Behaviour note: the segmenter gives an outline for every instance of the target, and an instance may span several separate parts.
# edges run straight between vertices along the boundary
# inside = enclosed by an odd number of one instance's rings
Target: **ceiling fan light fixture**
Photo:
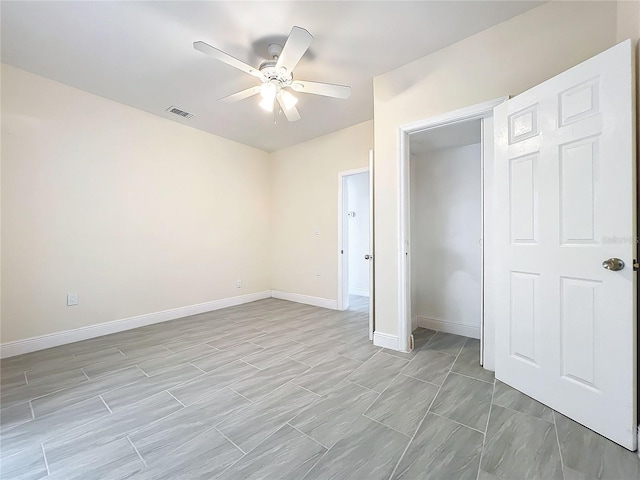
[[[269,82],[261,84],[261,95],[264,100],[269,100],[272,105],[275,98],[277,93],[278,88],[274,83]]]
[[[287,91],[282,91],[281,96],[282,101],[283,105],[286,110],[290,110],[292,108],[297,104],[298,100],[294,95]]]
[[[261,108],[268,112],[272,112],[273,111],[274,103],[274,98],[269,98],[265,97],[260,101],[259,105]]]

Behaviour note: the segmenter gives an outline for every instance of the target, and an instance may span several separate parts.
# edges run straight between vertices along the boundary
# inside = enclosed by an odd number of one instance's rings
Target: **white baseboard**
[[[399,341],[397,336],[375,331],[373,335],[373,345],[394,350],[399,351]]]
[[[274,298],[315,306],[321,307],[334,310],[337,310],[337,301],[329,299],[304,295],[300,294],[280,291],[273,290],[270,295]]]
[[[271,297],[271,291],[263,291],[250,294],[233,297],[151,313],[79,328],[6,343],[0,346],[0,358],[5,358],[75,342],[166,321],[247,303]]]
[[[418,326],[421,327],[443,332],[448,333],[455,334],[478,339],[480,338],[480,327],[465,325],[447,321],[429,318],[421,316],[417,316],[418,322]]]
[[[349,294],[352,295],[368,297],[370,296],[369,291],[368,289],[358,288],[350,288],[349,290]]]

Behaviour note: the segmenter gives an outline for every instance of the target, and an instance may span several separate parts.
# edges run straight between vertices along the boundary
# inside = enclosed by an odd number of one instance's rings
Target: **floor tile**
[[[549,408],[530,397],[515,389],[497,380],[496,381],[493,402],[496,405],[518,411],[541,419],[553,423],[553,411]]]
[[[144,468],[144,464],[126,437],[107,444],[76,454],[66,459],[64,468],[57,469],[55,465],[47,480],[75,480],[98,479],[121,480],[127,479]]]
[[[559,413],[554,413],[556,423],[560,448],[564,465],[577,472],[574,476],[581,473],[600,480],[629,479],[640,479],[640,459],[635,452],[631,452]]]
[[[356,343],[346,344],[343,345],[339,344],[336,348],[336,353],[345,357],[362,362],[365,362],[382,349],[380,347],[374,346],[365,336],[365,338]]]
[[[115,412],[151,396],[163,391],[168,390],[197,377],[203,375],[202,371],[190,364],[183,364],[163,371],[153,376],[144,378],[128,385],[124,386],[106,393],[102,397],[110,409]]]
[[[417,378],[421,380],[436,384],[440,386],[447,376],[456,358],[449,355],[443,354],[423,348],[416,355],[402,372],[403,374]]]
[[[451,373],[445,381],[431,407],[431,411],[449,419],[480,431],[485,432],[490,409],[493,385],[479,380]]]
[[[193,404],[132,433],[129,437],[146,463],[150,464],[158,462],[170,453],[213,427],[234,411],[248,406],[250,402],[229,389],[223,389],[198,402]]]
[[[305,349],[305,346],[296,342],[289,341],[266,348],[259,352],[246,356],[242,360],[258,368],[263,369],[273,365],[286,358]]]
[[[263,348],[250,343],[241,343],[223,351],[219,351],[205,357],[203,357],[192,362],[196,366],[206,372],[215,370],[225,365],[229,364],[247,356],[263,350]]]
[[[27,422],[33,419],[32,410],[29,401],[9,407],[0,409],[0,424],[2,430]]]
[[[435,352],[457,356],[466,342],[467,337],[441,332],[437,332],[434,336],[430,338],[424,348]]]
[[[206,397],[223,388],[260,371],[259,369],[241,361],[236,361],[218,369],[199,376],[189,381],[169,390],[169,392],[185,405],[189,405],[201,399]]]
[[[408,443],[410,438],[361,415],[352,425],[349,433],[335,444],[320,460],[303,480],[321,479],[344,480],[362,479],[371,480],[388,479]]]
[[[485,446],[481,466],[482,470],[502,478],[542,478],[546,480],[562,480],[563,476],[559,450],[554,425],[534,417],[493,405],[486,435]]]
[[[92,379],[129,367],[134,366],[147,360],[158,357],[166,357],[172,353],[162,346],[158,345],[137,349],[127,353],[125,356],[119,359],[112,359],[83,367],[84,372]]]
[[[222,436],[215,428],[206,431],[167,455],[161,460],[150,465],[134,477],[135,480],[204,480],[213,479],[242,457],[243,453]]]
[[[120,439],[184,407],[165,391],[131,406],[110,414],[74,430],[70,430],[45,442],[44,446],[50,471],[56,471],[64,469],[68,461],[73,462],[76,456],[93,449]]]
[[[413,435],[439,390],[438,386],[399,374],[365,413],[365,415],[395,430],[408,435]]]
[[[485,381],[493,383],[494,379],[494,373],[483,368],[480,364],[480,341],[477,339],[473,339],[469,338],[464,345],[462,350],[452,367],[451,371]]]
[[[422,479],[438,479],[475,480],[478,472],[483,442],[483,434],[439,416],[429,413],[424,420],[399,464],[392,478],[405,480]]]
[[[81,369],[75,369],[64,372],[59,372],[46,377],[41,378],[36,381],[27,384],[7,391],[3,389],[0,395],[0,405],[4,408],[43,396],[58,390],[82,383],[87,381],[87,377],[84,374]]]
[[[148,375],[152,376],[162,371],[179,365],[185,363],[192,362],[198,359],[219,351],[207,344],[201,344],[181,351],[177,353],[146,360],[138,363],[137,366]]]
[[[91,381],[81,383],[33,400],[32,404],[35,416],[38,417],[49,414],[67,406],[75,404],[85,400],[121,387],[142,379],[147,377],[141,370],[134,366],[109,374],[103,376]]]
[[[291,360],[286,359],[276,364],[247,377],[232,384],[230,388],[252,401],[257,401],[293,379],[308,370],[307,366]]]
[[[221,350],[224,350],[259,337],[265,333],[264,331],[248,328],[250,329],[245,329],[241,332],[233,333],[226,336],[211,340],[207,343]]]
[[[260,401],[246,407],[229,416],[222,422],[215,427],[237,446],[245,452],[249,452],[280,427],[295,417],[302,409],[319,400],[320,397],[304,389],[293,384],[289,384],[280,388]]]
[[[348,382],[323,398],[305,409],[288,423],[308,435],[321,444],[329,448],[348,433],[351,425],[366,409],[378,397],[377,393],[355,384]]]
[[[340,382],[348,377],[354,371],[362,365],[362,363],[342,356],[336,356],[308,370],[296,378],[293,382],[319,395],[325,395],[333,391]]]
[[[301,479],[326,451],[326,449],[288,425],[284,425],[276,432],[256,448],[232,466],[220,476],[218,480],[254,480],[269,479],[296,480]]]
[[[94,398],[84,402],[64,408],[56,412],[10,428],[3,430],[0,438],[2,445],[1,453],[3,458],[18,452],[35,444],[44,442],[50,439],[59,437],[62,433],[67,432],[109,414],[108,409],[99,398]]]
[[[348,380],[352,382],[381,393],[393,380],[402,369],[408,364],[408,360],[399,358],[382,353],[378,353],[350,375]]]
[[[21,452],[7,458],[2,458],[2,464],[0,468],[0,479],[5,480],[37,480],[47,476],[48,472],[46,466],[42,449],[39,443]]]
[[[12,389],[26,385],[26,377],[24,372],[20,371],[18,372],[5,375],[3,371],[0,375],[0,384],[1,388],[4,393],[11,391]]]
[[[326,341],[313,346],[307,346],[302,350],[290,356],[289,358],[304,364],[310,367],[315,367],[324,362],[337,356],[337,351],[340,347],[344,347],[344,345],[337,346],[335,342],[331,341]]]

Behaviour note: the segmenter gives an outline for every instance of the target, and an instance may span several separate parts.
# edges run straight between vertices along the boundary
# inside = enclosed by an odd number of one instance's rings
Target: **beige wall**
[[[370,121],[272,153],[272,222],[271,287],[275,290],[337,300],[338,240],[338,172],[368,166],[368,153],[373,145],[373,125]],[[320,236],[313,233],[317,227],[320,231]],[[315,274],[318,267],[321,273],[319,278]]]
[[[391,335],[397,335],[398,309],[398,175],[397,130],[399,126],[507,95],[515,95],[612,46],[628,31],[638,36],[638,25],[626,21],[627,14],[637,15],[637,6],[624,4],[618,10],[616,2],[551,2],[409,64],[374,79],[374,120],[376,163],[375,177],[376,301],[376,330]]]
[[[2,343],[80,327],[269,289],[269,154],[184,126],[5,65],[2,68]],[[66,292],[79,292],[79,306],[66,307]],[[243,289],[236,288],[236,279],[243,280]]]

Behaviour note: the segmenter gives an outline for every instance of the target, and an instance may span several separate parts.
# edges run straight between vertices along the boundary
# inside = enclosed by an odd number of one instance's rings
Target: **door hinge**
[[[634,271],[638,271],[640,268],[640,264],[637,259],[634,259],[633,262],[633,269]]]

